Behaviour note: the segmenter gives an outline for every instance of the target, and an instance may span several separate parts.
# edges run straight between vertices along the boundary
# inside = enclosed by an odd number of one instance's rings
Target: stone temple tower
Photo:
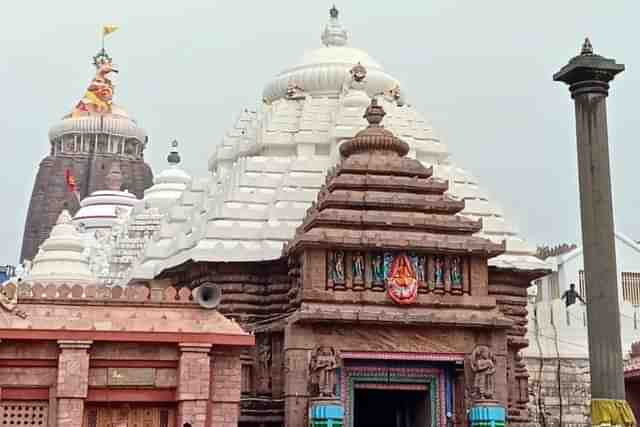
[[[114,89],[110,76],[118,72],[109,56],[103,48],[94,58],[93,64],[96,68],[96,74],[82,98],[69,114],[63,117],[61,121],[53,125],[49,131],[50,153],[41,161],[34,185],[26,220],[20,261],[33,259],[40,245],[48,236],[61,212],[67,208],[73,215],[79,207],[79,200],[95,191],[108,188],[108,173],[117,166],[122,174],[122,190],[127,190],[141,199],[145,189],[152,185],[152,171],[144,161],[143,153],[148,141],[146,133],[126,111],[112,102]],[[75,194],[73,184],[69,185],[70,180],[75,182]]]

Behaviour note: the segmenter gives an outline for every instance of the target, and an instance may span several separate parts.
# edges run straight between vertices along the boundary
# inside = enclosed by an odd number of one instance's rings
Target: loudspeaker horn
[[[219,304],[221,299],[221,292],[220,288],[216,285],[212,283],[204,283],[194,290],[194,300],[202,307],[206,309],[212,309],[216,308]]]

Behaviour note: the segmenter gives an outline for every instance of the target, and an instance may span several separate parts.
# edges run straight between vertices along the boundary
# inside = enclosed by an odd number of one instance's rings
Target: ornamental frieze
[[[418,294],[423,293],[448,294],[469,294],[469,258],[464,256],[431,254],[401,251],[355,251],[333,250],[327,252],[327,289],[340,290],[387,292],[391,300],[398,304],[410,304],[416,301]]]

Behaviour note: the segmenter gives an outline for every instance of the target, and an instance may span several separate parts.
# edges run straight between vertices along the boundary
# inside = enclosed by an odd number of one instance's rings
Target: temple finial
[[[377,99],[372,97],[370,105],[366,109],[363,118],[366,119],[370,126],[379,126],[383,118],[386,114],[382,106],[378,105]]]
[[[581,55],[592,55],[594,54],[593,47],[588,37],[586,37],[582,45],[581,50]]]
[[[176,165],[180,163],[181,159],[178,150],[178,142],[177,140],[173,140],[170,145],[169,153],[167,159],[168,163],[172,165]]]
[[[338,20],[339,12],[335,5],[333,5],[329,12],[330,16],[329,22],[326,25],[321,37],[323,44],[328,47],[331,46],[343,46],[347,44],[347,38],[348,40],[347,31],[342,26]]]

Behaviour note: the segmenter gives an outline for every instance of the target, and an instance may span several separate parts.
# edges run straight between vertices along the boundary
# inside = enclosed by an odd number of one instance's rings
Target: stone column
[[[217,352],[213,354],[212,368],[211,410],[210,427],[237,427],[239,421],[240,409],[241,385],[241,363],[240,352],[229,350],[225,352]]]
[[[193,427],[206,427],[207,410],[210,388],[210,358],[211,344],[201,344],[179,343],[180,353],[180,357],[178,371],[178,385],[177,390],[178,410],[177,425],[181,427],[184,423],[188,423]]]
[[[575,106],[579,180],[586,288],[592,399],[606,399],[625,400],[620,328],[620,321],[610,175],[606,104],[610,82],[616,74],[624,70],[624,66],[594,53],[590,41],[586,39],[580,55],[572,58],[569,63],[553,76],[554,80],[568,84]]]
[[[57,427],[77,427],[83,425],[84,400],[86,399],[88,390],[89,356],[88,350],[93,342],[89,341],[80,341],[62,340],[58,342],[60,350],[58,362],[57,399]]]

